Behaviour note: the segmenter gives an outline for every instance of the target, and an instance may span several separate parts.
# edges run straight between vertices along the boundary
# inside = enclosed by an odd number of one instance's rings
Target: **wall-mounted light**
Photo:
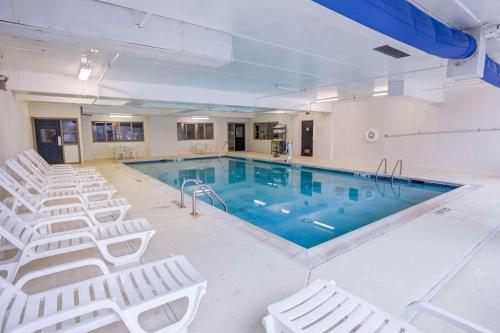
[[[194,120],[209,120],[209,117],[207,116],[192,116],[191,119]]]
[[[388,96],[388,91],[382,91],[378,92],[374,92],[372,95],[373,97]]]
[[[133,116],[132,114],[128,114],[114,113],[110,113],[109,116],[111,118],[132,118]]]

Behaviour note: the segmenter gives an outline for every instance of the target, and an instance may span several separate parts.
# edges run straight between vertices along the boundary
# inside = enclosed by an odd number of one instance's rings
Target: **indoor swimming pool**
[[[457,185],[441,184],[405,179],[397,179],[394,183],[380,179],[376,182],[374,176],[343,171],[315,168],[290,164],[237,158],[205,158],[178,160],[169,160],[127,163],[132,167],[173,187],[180,188],[185,179],[197,179],[213,188],[227,204],[228,212],[254,225],[307,249],[328,241],[456,188]],[[186,187],[186,194],[190,196],[194,189],[193,185]],[[200,193],[199,199],[208,202],[208,198]]]

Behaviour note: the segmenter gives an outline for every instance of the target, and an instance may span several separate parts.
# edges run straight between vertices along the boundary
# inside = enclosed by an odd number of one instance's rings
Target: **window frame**
[[[215,127],[213,122],[177,122],[177,141],[205,141],[214,140]],[[189,126],[193,125],[193,137],[195,138],[188,137],[187,133],[188,129],[188,125]],[[203,127],[203,138],[198,137],[200,127]],[[211,126],[211,132],[208,133],[212,135],[207,138],[207,127]],[[180,133],[182,136],[181,138]]]
[[[92,134],[93,143],[121,143],[125,142],[129,143],[140,142],[145,142],[144,121],[104,121],[96,120],[91,122]],[[104,136],[105,140],[103,141],[96,138],[97,131],[95,129],[97,124],[102,124],[104,127]],[[130,140],[123,140],[123,136],[126,135],[121,133],[121,129],[123,124],[128,124],[130,133]],[[139,129],[137,128],[142,128],[140,140],[135,140],[134,129]],[[122,137],[122,140],[117,140],[116,137]],[[112,137],[112,140],[109,140],[110,136],[109,135],[110,133]],[[140,126],[136,125],[140,124]],[[110,130],[111,132],[107,131]]]

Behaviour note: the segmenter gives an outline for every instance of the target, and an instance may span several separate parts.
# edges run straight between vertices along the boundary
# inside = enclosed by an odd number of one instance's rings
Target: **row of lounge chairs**
[[[196,314],[200,301],[206,290],[207,282],[183,256],[174,256],[152,263],[140,264],[139,260],[155,233],[153,226],[144,218],[126,219],[127,212],[132,207],[125,198],[113,198],[116,191],[95,168],[76,168],[66,165],[51,166],[32,148],[7,161],[0,170],[0,188],[9,195],[0,202],[0,232],[2,253],[16,252],[13,257],[0,262],[0,270],[4,277],[0,277],[0,332],[87,332],[120,321],[132,332],[146,332],[141,325],[139,318],[143,313],[182,298],[188,298],[187,309],[180,320],[159,330],[163,332],[185,332]],[[97,277],[30,294],[22,289],[31,281],[86,266],[97,267],[100,273]],[[22,275],[19,270],[25,265],[35,260],[83,250],[96,247],[103,258],[90,258],[35,270]],[[112,265],[135,264],[132,268],[111,272],[103,259]],[[123,245],[124,251],[118,255],[111,250],[114,245]]]

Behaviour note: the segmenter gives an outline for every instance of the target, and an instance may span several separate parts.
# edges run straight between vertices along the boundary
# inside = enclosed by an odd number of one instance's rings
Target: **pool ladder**
[[[391,182],[393,182],[396,171],[399,165],[399,175],[402,175],[403,161],[402,159],[398,159],[395,165],[391,174]],[[385,158],[383,158],[380,162],[375,175],[375,180],[377,180],[379,175],[380,170],[384,165],[384,174],[387,174],[387,159]]]
[[[228,141],[225,141],[221,150],[219,153],[218,158],[220,159],[222,155],[226,155],[224,149],[227,145],[228,147]]]
[[[202,193],[206,195],[210,200],[212,206],[216,206],[212,195],[219,201],[224,208],[225,212],[228,210],[227,205],[223,199],[212,189],[209,185],[201,183],[198,179],[188,179],[184,180],[181,186],[181,199],[180,208],[185,208],[185,186],[190,183],[194,183],[196,186],[192,194],[192,215],[198,215],[197,210],[197,194]]]

